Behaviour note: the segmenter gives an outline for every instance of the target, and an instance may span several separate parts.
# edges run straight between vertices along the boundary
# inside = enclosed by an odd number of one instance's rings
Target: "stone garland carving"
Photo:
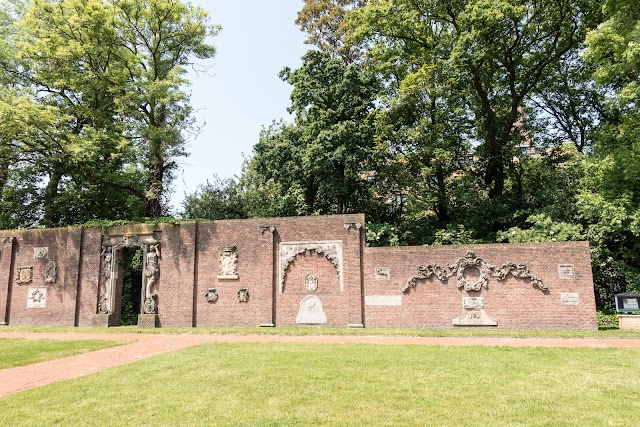
[[[19,266],[17,269],[16,279],[16,283],[19,284],[27,284],[31,282],[32,278],[33,266]]]
[[[284,292],[284,283],[288,266],[292,263],[297,256],[308,251],[314,251],[318,254],[324,255],[336,268],[340,282],[341,291],[343,291],[342,272],[342,247],[341,242],[305,242],[307,243],[288,244],[282,243],[280,249],[280,292]]]
[[[528,267],[524,264],[516,264],[512,262],[507,262],[498,268],[485,262],[482,258],[478,258],[473,251],[467,251],[464,257],[459,259],[455,264],[451,264],[443,268],[440,265],[433,263],[418,267],[415,274],[409,278],[407,284],[403,287],[402,292],[408,292],[411,288],[415,288],[419,279],[428,279],[434,276],[443,283],[446,283],[450,277],[456,274],[458,288],[463,288],[467,291],[479,291],[488,287],[488,278],[489,274],[498,281],[504,281],[509,274],[519,278],[529,278],[533,286],[543,291],[548,289],[539,278],[529,271]],[[479,277],[477,281],[471,283],[465,276],[465,271],[469,274],[473,268],[479,272]]]
[[[220,272],[217,278],[220,279],[238,279],[238,255],[236,247],[227,245],[223,247],[220,256]]]
[[[55,283],[57,278],[57,264],[55,261],[51,261],[46,264],[45,269],[45,283]]]

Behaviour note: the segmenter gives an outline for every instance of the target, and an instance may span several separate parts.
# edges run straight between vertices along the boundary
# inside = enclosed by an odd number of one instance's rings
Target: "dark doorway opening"
[[[121,313],[118,326],[132,325],[136,325],[138,321],[138,315],[141,311],[142,274],[143,268],[143,252],[141,247],[123,248],[123,253],[120,259],[123,275]]]

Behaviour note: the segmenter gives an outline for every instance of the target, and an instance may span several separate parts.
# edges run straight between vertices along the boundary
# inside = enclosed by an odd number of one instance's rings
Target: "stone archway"
[[[157,294],[153,289],[159,277],[159,260],[161,256],[159,241],[150,233],[149,235],[112,235],[103,237],[101,259],[101,267],[99,285],[99,298],[96,315],[104,317],[98,322],[111,327],[118,322],[119,310],[117,306],[118,286],[122,280],[118,261],[122,256],[124,249],[129,248],[141,248],[143,256],[141,300],[140,315],[157,315]]]

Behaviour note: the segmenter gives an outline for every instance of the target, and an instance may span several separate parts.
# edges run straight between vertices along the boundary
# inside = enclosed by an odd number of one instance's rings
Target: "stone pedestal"
[[[111,326],[109,323],[110,319],[110,315],[108,314],[94,314],[92,318],[92,326],[95,327],[107,327]]]
[[[155,328],[159,326],[159,319],[157,314],[139,314],[138,317],[138,324],[137,324],[139,328]]]
[[[497,326],[497,321],[490,317],[486,312],[484,306],[484,298],[480,297],[465,297],[463,300],[463,308],[465,309],[465,313],[461,316],[452,320],[452,324],[455,326]]]
[[[640,330],[640,315],[618,315],[619,325],[619,329]]]

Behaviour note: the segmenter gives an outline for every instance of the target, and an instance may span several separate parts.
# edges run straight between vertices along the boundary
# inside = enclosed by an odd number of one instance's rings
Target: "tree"
[[[373,0],[347,15],[350,40],[365,44],[370,50],[369,60],[392,80],[399,81],[414,77],[426,65],[434,64],[439,60],[445,61],[454,76],[449,82],[457,87],[472,116],[474,136],[478,143],[476,153],[490,199],[503,195],[509,166],[517,145],[522,142],[522,108],[530,94],[539,88],[544,76],[570,51],[579,47],[589,21],[586,17],[591,11],[587,4],[568,0],[556,1],[540,1],[472,0],[461,2],[430,0]],[[407,64],[411,64],[407,75],[397,71]]]
[[[209,219],[213,220],[224,219],[235,219],[247,217],[241,196],[241,192],[238,182],[233,178],[222,179],[214,175],[212,182],[207,180],[206,184],[198,186],[195,193],[186,196],[183,202],[183,217],[193,219]]]
[[[303,56],[302,68],[293,71],[285,67],[280,76],[293,86],[291,112],[297,114],[293,125],[274,126],[262,133],[260,141],[254,148],[253,164],[262,184],[273,182],[282,184],[282,188],[300,190],[304,195],[307,213],[340,213],[362,211],[370,195],[367,174],[375,169],[370,161],[374,142],[371,115],[375,109],[374,101],[379,86],[374,76],[355,66],[346,66],[339,60],[324,52],[310,51]]]

